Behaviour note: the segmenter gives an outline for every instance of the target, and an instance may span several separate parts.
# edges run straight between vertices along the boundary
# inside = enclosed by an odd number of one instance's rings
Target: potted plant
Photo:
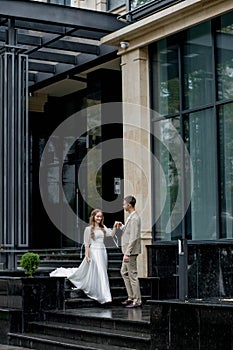
[[[25,274],[29,276],[31,278],[37,269],[40,263],[40,258],[38,254],[36,253],[28,252],[24,254],[23,254],[20,261],[20,266],[25,270]]]

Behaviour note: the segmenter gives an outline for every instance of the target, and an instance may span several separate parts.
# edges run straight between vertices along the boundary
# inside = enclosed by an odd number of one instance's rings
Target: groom
[[[141,299],[141,295],[137,269],[137,258],[141,251],[141,221],[140,217],[136,211],[135,208],[136,201],[135,197],[130,195],[124,198],[123,207],[129,215],[124,225],[120,222],[115,222],[116,226],[121,228],[122,232],[122,236],[121,243],[122,247],[123,259],[121,270],[121,274],[124,281],[128,296],[127,300],[123,301],[122,303],[125,307],[130,308],[136,308],[141,307],[142,303]]]

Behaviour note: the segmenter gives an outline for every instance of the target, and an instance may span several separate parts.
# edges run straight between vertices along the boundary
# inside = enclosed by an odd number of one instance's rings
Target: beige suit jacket
[[[141,253],[141,221],[140,217],[136,211],[130,216],[130,217],[123,229],[121,241],[122,247],[122,253],[129,256],[132,255],[137,255]]]

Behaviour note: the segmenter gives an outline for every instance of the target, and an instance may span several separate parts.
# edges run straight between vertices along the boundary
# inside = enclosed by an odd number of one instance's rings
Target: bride
[[[116,227],[117,223],[114,224],[113,230],[107,228],[104,224],[104,220],[103,211],[96,209],[91,213],[89,226],[84,230],[85,258],[78,268],[58,268],[50,273],[50,277],[66,277],[75,285],[76,289],[84,291],[86,295],[102,304],[107,303],[112,301],[107,272],[107,253],[104,241],[105,236],[114,236],[116,232]]]

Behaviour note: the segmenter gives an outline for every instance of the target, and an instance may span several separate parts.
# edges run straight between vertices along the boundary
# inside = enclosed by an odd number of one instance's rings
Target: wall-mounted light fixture
[[[123,41],[121,42],[120,43],[121,48],[125,50],[126,49],[129,47],[129,42]]]

